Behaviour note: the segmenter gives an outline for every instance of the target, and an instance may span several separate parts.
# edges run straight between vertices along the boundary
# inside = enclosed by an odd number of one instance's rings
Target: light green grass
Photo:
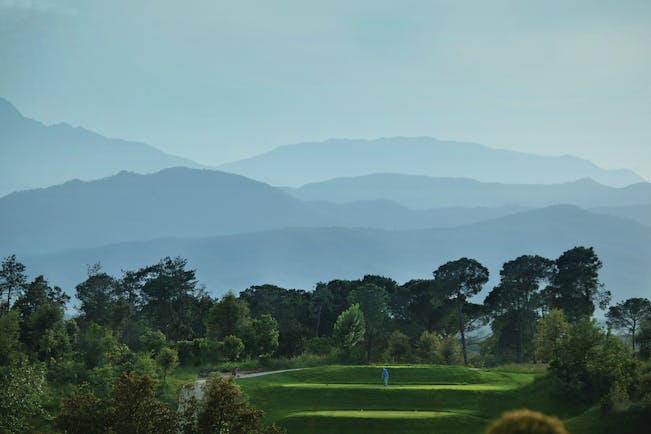
[[[490,423],[504,412],[512,409],[527,408],[556,416],[567,422],[571,434],[602,434],[627,431],[613,431],[614,423],[621,428],[635,425],[630,421],[621,421],[621,416],[609,421],[583,403],[555,394],[549,379],[544,376],[545,368],[536,366],[512,366],[496,369],[471,369],[462,367],[418,365],[389,365],[390,383],[387,387],[382,385],[381,366],[349,366],[333,365],[253,378],[239,378],[238,383],[253,405],[265,411],[269,419],[286,428],[289,434],[363,434],[367,433],[382,434],[481,434]]]
[[[341,411],[322,411],[300,412],[290,414],[289,417],[314,416],[326,417],[343,418],[380,419],[428,419],[446,417],[453,417],[456,415],[451,412],[435,411],[400,411],[386,410],[356,411],[345,410]]]
[[[387,388],[393,390],[505,390],[514,389],[518,387],[517,383],[507,384],[435,384],[413,385],[394,385],[386,386],[382,385],[360,384],[335,384],[313,383],[287,383],[279,386],[286,388],[319,389],[325,388],[334,389],[381,390]]]

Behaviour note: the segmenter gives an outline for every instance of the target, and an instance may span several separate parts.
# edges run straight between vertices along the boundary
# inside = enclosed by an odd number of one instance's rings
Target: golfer
[[[388,368],[383,368],[382,371],[382,377],[384,382],[384,386],[388,386],[389,377],[389,373],[387,369]]]

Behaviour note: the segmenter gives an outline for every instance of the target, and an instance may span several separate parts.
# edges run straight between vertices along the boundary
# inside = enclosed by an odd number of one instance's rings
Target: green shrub
[[[332,354],[332,353],[335,348],[335,346],[333,338],[329,336],[322,336],[318,337],[314,337],[307,341],[306,348],[306,353],[307,353],[319,356],[324,356]]]
[[[448,336],[442,340],[440,352],[441,356],[441,361],[446,364],[452,365],[456,364],[460,364],[463,360],[461,351],[461,347],[457,339],[453,336]]]

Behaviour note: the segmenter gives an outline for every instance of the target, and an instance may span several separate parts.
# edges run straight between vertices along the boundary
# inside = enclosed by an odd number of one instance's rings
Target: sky
[[[10,100],[24,115],[49,123],[67,122],[108,136],[147,142],[161,150],[211,165],[248,157],[284,144],[339,138],[372,138],[392,136],[431,136],[440,139],[477,142],[493,147],[547,155],[577,155],[606,168],[629,168],[651,180],[651,0],[554,0],[536,1],[506,0],[346,0],[173,1],[169,0],[0,0],[0,96]]]

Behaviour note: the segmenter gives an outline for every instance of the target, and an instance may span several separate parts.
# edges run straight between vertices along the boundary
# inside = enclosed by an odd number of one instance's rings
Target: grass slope
[[[390,367],[390,386],[381,386],[380,366],[328,366],[248,379],[242,378],[237,381],[249,398],[252,404],[266,412],[269,419],[286,428],[289,434],[312,433],[399,433],[409,434],[432,433],[447,434],[482,433],[488,424],[506,410],[524,407],[554,415],[568,422],[573,434],[608,432],[599,414],[589,409],[587,405],[553,395],[552,389],[539,370],[502,369],[498,370],[481,370],[446,366],[400,365]]]

